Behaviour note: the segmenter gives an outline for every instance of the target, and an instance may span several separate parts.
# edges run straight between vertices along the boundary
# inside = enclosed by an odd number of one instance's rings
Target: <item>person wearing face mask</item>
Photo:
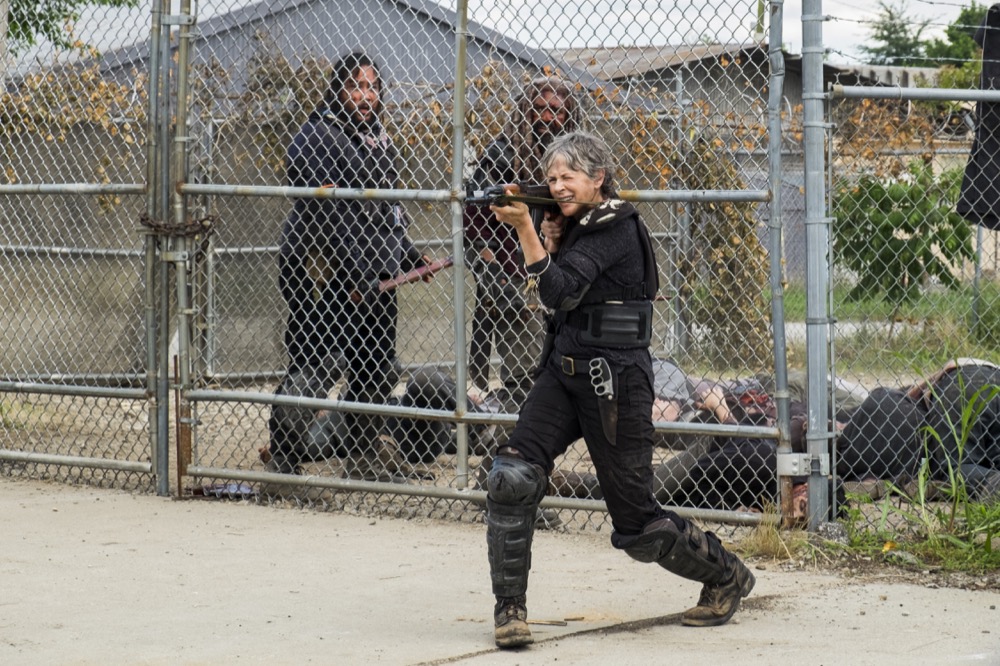
[[[536,281],[541,303],[553,312],[539,370],[508,441],[498,449],[487,479],[487,546],[494,605],[495,643],[500,648],[516,648],[533,642],[527,620],[526,597],[535,516],[557,459],[579,437],[585,440],[612,522],[611,544],[639,562],[655,562],[668,571],[704,585],[697,605],[683,613],[682,625],[715,627],[728,621],[755,585],[754,575],[712,534],[660,506],[653,495],[653,369],[650,351],[652,302],[658,287],[658,273],[650,234],[632,204],[616,198],[614,158],[606,142],[591,134],[576,131],[553,140],[541,159],[551,196],[558,202],[560,214],[547,213],[542,227],[545,243],[536,234],[527,205],[515,201],[491,208],[498,221],[516,230],[528,274]]]
[[[297,385],[310,385],[324,397],[341,376],[346,376],[346,392],[340,397],[348,401],[384,403],[400,378],[396,352],[397,301],[394,290],[379,291],[379,281],[427,264],[407,235],[409,218],[399,202],[375,200],[297,198],[281,232],[279,259],[279,287],[289,309],[284,340],[288,357],[288,373],[276,393],[294,393]],[[396,150],[380,119],[384,86],[378,63],[362,52],[352,52],[335,64],[324,103],[309,116],[289,146],[286,159],[287,184],[292,187],[393,189],[400,186]],[[360,478],[381,479],[385,470],[378,469],[382,417],[347,412],[345,416],[345,434],[334,451],[313,452],[313,455],[346,457],[349,475]],[[278,473],[298,473],[305,456],[283,429],[282,407],[276,406],[269,421],[270,439],[265,468]]]
[[[541,315],[525,297],[524,290],[526,278],[515,233],[508,227],[496,224],[488,210],[477,206],[467,206],[464,221],[468,263],[476,280],[476,306],[473,314],[469,363],[469,380],[481,391],[489,391],[490,359],[494,349],[500,358],[499,376],[502,386],[498,392],[508,412],[515,412],[531,386],[531,372],[538,360],[543,329]],[[545,177],[539,166],[541,157],[554,138],[579,127],[579,106],[569,84],[556,77],[541,77],[528,82],[518,98],[503,133],[488,145],[478,163],[470,182],[475,188],[519,182],[542,183]]]

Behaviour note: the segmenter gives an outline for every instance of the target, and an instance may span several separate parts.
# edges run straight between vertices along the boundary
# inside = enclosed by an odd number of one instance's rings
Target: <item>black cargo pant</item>
[[[569,359],[553,352],[536,380],[528,397],[522,405],[518,421],[507,443],[527,462],[538,465],[551,475],[555,460],[576,440],[583,436],[594,466],[615,531],[623,535],[638,535],[649,522],[668,515],[657,503],[652,493],[653,471],[652,467],[653,439],[652,411],[653,391],[649,375],[639,366],[612,368],[618,374],[618,420],[616,442],[613,446],[604,435],[597,396],[590,380],[587,359]]]

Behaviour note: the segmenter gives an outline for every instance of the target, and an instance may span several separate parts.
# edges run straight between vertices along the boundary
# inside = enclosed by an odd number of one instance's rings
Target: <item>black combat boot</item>
[[[733,554],[726,552],[727,557],[733,558],[733,573],[726,582],[713,585],[704,584],[697,605],[683,613],[681,621],[683,625],[704,627],[719,626],[729,621],[738,608],[741,599],[749,595],[755,584],[755,578],[746,566]]]
[[[518,597],[497,597],[494,613],[495,621],[495,642],[498,647],[506,649],[521,647],[533,643],[533,639],[527,622],[526,597],[522,595]]]

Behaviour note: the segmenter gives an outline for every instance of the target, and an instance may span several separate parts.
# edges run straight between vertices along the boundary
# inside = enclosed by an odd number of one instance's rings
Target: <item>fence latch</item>
[[[161,261],[168,263],[183,263],[188,261],[189,257],[189,253],[186,251],[164,251],[161,255]]]
[[[827,476],[830,472],[830,458],[829,454],[822,454],[817,456],[813,456],[807,453],[786,453],[777,455],[777,472],[779,477],[786,476],[807,476],[811,474],[812,470],[812,463],[814,459],[819,461],[819,473]]]
[[[162,15],[160,19],[161,23],[165,25],[196,25],[196,16],[189,14],[177,14],[175,15],[169,14],[167,15]]]

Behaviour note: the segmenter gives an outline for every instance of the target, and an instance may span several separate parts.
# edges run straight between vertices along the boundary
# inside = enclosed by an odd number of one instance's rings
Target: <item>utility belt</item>
[[[652,301],[606,302],[584,305],[567,313],[563,324],[580,330],[580,342],[586,345],[611,348],[641,348],[650,346],[652,332]]]

